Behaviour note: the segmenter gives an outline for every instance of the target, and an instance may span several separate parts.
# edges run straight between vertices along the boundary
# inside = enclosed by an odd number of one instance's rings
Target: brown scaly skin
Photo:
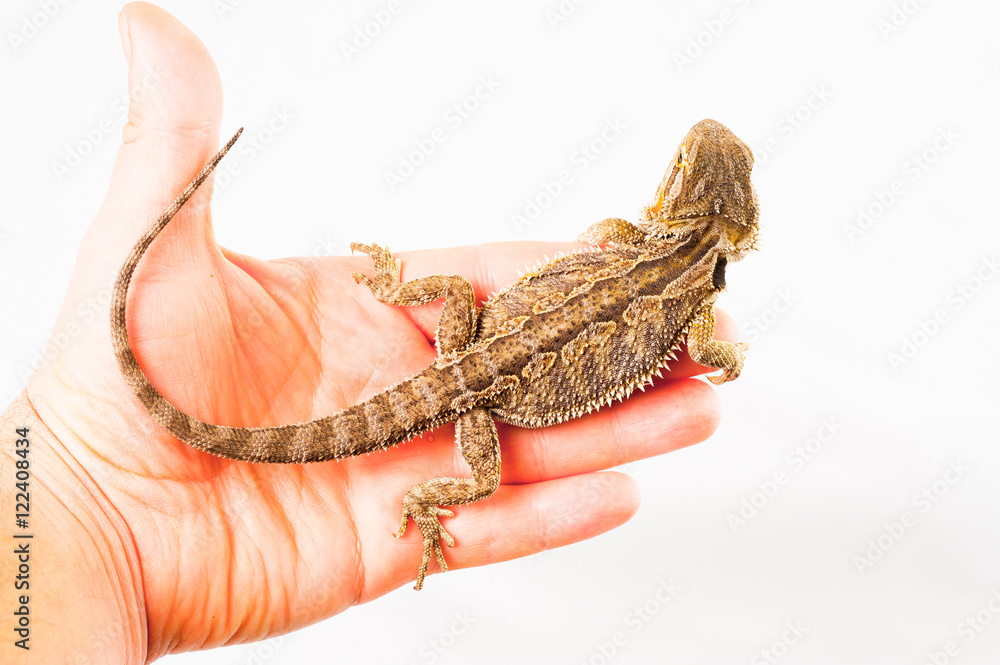
[[[425,541],[415,588],[421,589],[432,554],[446,571],[440,540],[454,544],[438,519],[454,513],[439,506],[466,504],[490,497],[501,481],[500,449],[494,420],[524,427],[540,427],[574,418],[624,397],[659,374],[686,337],[688,354],[699,364],[724,370],[709,379],[718,385],[739,377],[746,345],[714,340],[713,303],[724,288],[726,264],[739,260],[756,245],[758,205],[749,177],[754,157],[748,147],[720,123],[705,119],[688,131],[657,191],[656,199],[636,226],[618,218],[593,224],[579,239],[602,247],[559,258],[529,273],[476,309],[473,287],[460,275],[436,275],[400,283],[400,263],[378,245],[353,244],[351,249],[367,253],[375,263],[375,279],[355,273],[380,302],[407,307],[445,298],[437,334],[438,360],[423,372],[339,413],[317,420],[277,427],[235,428],[201,422],[176,409],[150,385],[129,345],[125,314],[128,285],[145,250],[231,147],[239,133],[209,163],[137,243],[122,268],[115,285],[111,315],[112,338],[121,374],[153,418],[180,440],[209,453],[249,462],[302,463],[338,459],[385,449],[450,421],[456,423],[456,439],[473,478],[436,478],[412,488],[404,498],[400,537],[413,517]]]

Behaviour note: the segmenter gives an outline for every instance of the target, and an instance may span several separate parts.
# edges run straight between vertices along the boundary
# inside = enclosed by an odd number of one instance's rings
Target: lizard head
[[[657,191],[655,202],[646,208],[642,224],[651,235],[670,236],[693,230],[710,219],[724,218],[727,233],[736,251],[744,251],[753,247],[757,232],[758,206],[756,194],[750,180],[750,173],[754,159],[751,150],[725,126],[711,119],[705,119],[693,126],[682,141]]]

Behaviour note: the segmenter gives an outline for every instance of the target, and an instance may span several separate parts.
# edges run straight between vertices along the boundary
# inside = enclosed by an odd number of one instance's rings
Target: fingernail
[[[131,46],[128,31],[128,21],[124,8],[118,13],[119,25],[119,34],[123,50],[126,60],[130,62],[131,54]]]

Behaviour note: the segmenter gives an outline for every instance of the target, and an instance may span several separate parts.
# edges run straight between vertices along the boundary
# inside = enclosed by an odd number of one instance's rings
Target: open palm
[[[386,452],[342,461],[303,465],[250,464],[214,457],[184,445],[155,424],[131,395],[115,365],[104,318],[82,332],[31,379],[27,394],[42,420],[120,514],[134,543],[150,659],[167,652],[258,639],[304,626],[385,593],[413,579],[423,546],[416,528],[395,540],[403,496],[410,487],[437,476],[469,475],[448,426]],[[436,357],[432,339],[441,304],[404,309],[383,305],[350,277],[353,272],[374,273],[367,256],[262,261],[221,249],[212,236],[207,185],[186,205],[146,253],[129,291],[129,334],[138,359],[154,386],[180,409],[206,422],[236,426],[266,426],[311,420],[341,410],[428,366]],[[718,421],[717,405],[710,387],[686,378],[704,370],[683,360],[658,388],[591,416],[538,431],[499,426],[504,461],[502,486],[490,500],[457,510],[444,524],[457,543],[445,553],[452,569],[519,557],[596,535],[627,520],[637,508],[637,492],[627,476],[595,471],[691,444],[708,436]],[[132,84],[154,65],[160,70],[161,86],[133,106],[108,197],[87,235],[57,329],[71,324],[81,302],[107,287],[133,242],[218,148],[221,89],[216,70],[203,45],[186,28],[154,6],[137,2],[126,7],[125,40]],[[404,278],[456,272],[468,277],[480,298],[517,278],[514,269],[560,247],[539,243],[506,244],[400,254]],[[733,332],[721,316],[721,333]]]

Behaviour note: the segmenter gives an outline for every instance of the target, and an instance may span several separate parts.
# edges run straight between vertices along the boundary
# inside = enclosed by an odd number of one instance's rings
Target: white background
[[[721,306],[735,317],[752,349],[742,378],[719,389],[725,415],[718,433],[704,444],[627,468],[642,486],[643,508],[629,524],[592,541],[493,567],[435,575],[419,595],[408,587],[307,629],[269,642],[168,658],[167,663],[648,663],[764,663],[767,648],[784,663],[924,663],[953,640],[956,663],[994,663],[1000,651],[1000,439],[996,427],[1000,234],[997,209],[998,94],[997,4],[985,2],[726,0],[701,3],[592,0],[537,2],[407,1],[361,52],[348,58],[342,50],[387,2],[186,2],[161,2],[205,41],[217,61],[227,95],[223,135],[242,125],[264,146],[253,158],[238,153],[241,174],[215,189],[215,235],[229,248],[264,257],[344,253],[350,240],[388,242],[396,250],[518,239],[568,240],[605,216],[634,217],[649,200],[681,136],[703,116],[723,121],[755,150],[763,235],[761,251],[732,268]],[[17,49],[8,40],[40,11],[38,1],[4,0],[1,53],[3,158],[0,162],[0,271],[4,312],[0,338],[0,395],[18,392],[51,331],[82,235],[104,196],[124,116],[125,74],[113,1],[67,2]],[[446,139],[394,190],[384,177],[438,126]],[[572,182],[521,228],[513,221],[563,168]],[[482,76],[497,84],[458,127],[445,119],[450,106],[474,94]],[[78,166],[58,175],[70,152],[90,149]],[[580,160],[579,148],[593,143],[594,159]]]

